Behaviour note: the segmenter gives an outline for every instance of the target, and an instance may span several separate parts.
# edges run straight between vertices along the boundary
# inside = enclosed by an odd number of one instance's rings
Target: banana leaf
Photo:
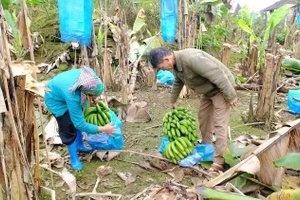
[[[136,33],[141,30],[141,28],[145,26],[146,24],[146,17],[144,9],[140,9],[138,13],[135,21],[133,27],[133,32]]]
[[[281,65],[282,63],[282,66],[286,69],[294,71],[299,71],[300,73],[300,60],[295,59],[288,57],[287,57],[283,59]]]
[[[213,5],[217,5],[223,2],[221,1],[223,0],[204,0],[200,3],[202,4]]]
[[[300,164],[299,166],[300,160],[300,154],[298,153],[290,153],[288,154],[284,157],[280,159],[273,161],[274,165],[277,167],[283,167],[285,168],[294,170],[299,171],[300,169]]]
[[[10,6],[10,0],[1,0],[2,6],[3,4],[3,9],[6,10],[8,10]]]
[[[249,197],[247,196],[243,196],[238,194],[228,193],[222,192],[201,186],[202,187],[197,187],[195,188],[195,192],[199,195],[204,199],[217,200],[255,200],[256,198]]]
[[[253,30],[254,29],[252,29],[248,26],[244,20],[245,19],[241,19],[238,21],[238,25],[246,32],[250,34],[250,43],[253,43],[254,40],[258,40],[258,38]]]
[[[291,4],[285,4],[285,5],[277,9],[272,13],[268,22],[267,28],[265,31],[263,39],[262,45],[260,45],[260,61],[259,59],[260,67],[264,66],[263,65],[263,61],[265,57],[265,48],[269,39],[270,36],[273,30],[285,16],[289,13],[290,9],[293,5]]]

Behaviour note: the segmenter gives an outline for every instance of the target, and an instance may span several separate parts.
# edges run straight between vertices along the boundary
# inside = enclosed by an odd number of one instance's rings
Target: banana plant
[[[130,36],[130,48],[129,59],[131,63],[133,63],[138,60],[139,57],[142,56],[147,53],[150,49],[155,48],[161,46],[161,43],[159,37],[154,36],[153,37],[151,33],[147,28],[145,11],[141,8],[137,15],[136,19],[133,25],[132,29],[129,34]],[[149,38],[145,39],[143,39],[144,34],[146,31],[146,34],[150,36]]]
[[[14,52],[17,58],[19,58],[23,56],[24,50],[22,44],[21,37],[19,31],[17,27],[16,20],[17,22],[17,17],[15,13],[11,13],[7,10],[4,10],[4,13],[5,19],[7,23],[11,29],[11,31],[14,37],[14,41],[13,39],[12,45],[14,48]]]
[[[279,23],[288,13],[290,9],[293,5],[291,4],[286,4],[273,12],[270,16],[267,26],[266,31],[265,29],[263,37],[262,39],[256,35],[252,28],[248,25],[246,23],[243,18],[238,21],[239,26],[243,29],[242,30],[250,34],[250,40],[251,44],[254,40],[258,41],[259,47],[260,56],[259,57],[259,65],[261,69],[263,66],[263,62],[265,58],[265,49],[270,35],[274,29]]]
[[[21,3],[21,0],[1,0],[2,5],[4,10],[9,10],[9,7],[10,9],[11,4],[17,5]],[[47,2],[47,0],[26,0],[26,3],[38,4],[42,4]]]

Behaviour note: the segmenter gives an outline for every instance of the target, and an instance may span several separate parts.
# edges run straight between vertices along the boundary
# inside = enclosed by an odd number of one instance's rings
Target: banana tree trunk
[[[258,58],[258,50],[257,43],[255,40],[252,45],[249,57],[248,68],[248,72],[247,74],[249,77],[255,74],[257,70]]]
[[[107,39],[107,31],[105,33],[104,43],[103,60],[103,81],[106,88],[112,88],[114,86],[112,70],[108,57]],[[107,30],[108,27],[108,17],[106,16],[103,18],[105,19],[104,26],[104,30]],[[105,10],[107,10],[107,0],[105,0]]]
[[[271,54],[267,54],[266,59],[266,64],[264,68],[263,83],[262,89],[259,93],[258,103],[255,117],[257,121],[264,121],[265,123],[265,127],[268,131],[269,130],[271,129],[271,125],[274,115],[274,110],[275,100],[277,92],[277,85],[279,78],[280,69],[281,63],[281,57],[277,57]]]
[[[298,31],[295,36],[295,40],[294,47],[295,51],[294,55],[296,59],[300,60],[300,34]]]
[[[38,197],[37,191],[34,187],[34,181],[31,172],[28,155],[32,155],[30,146],[32,143],[31,139],[26,139],[32,137],[32,133],[34,128],[33,112],[33,97],[31,94],[25,95],[25,91],[16,93],[14,76],[12,74],[10,53],[9,51],[8,44],[3,16],[4,16],[2,5],[0,3],[0,44],[3,46],[0,49],[0,63],[4,63],[0,71],[0,85],[4,98],[0,99],[2,107],[0,114],[0,155],[1,159],[0,168],[0,196],[4,199],[21,199],[28,200],[33,198],[37,199]],[[27,137],[24,141],[24,133]],[[20,108],[20,102],[22,102],[22,106]],[[23,82],[25,86],[25,81],[18,81]],[[19,128],[23,126],[23,130]],[[3,109],[3,104],[6,107]]]

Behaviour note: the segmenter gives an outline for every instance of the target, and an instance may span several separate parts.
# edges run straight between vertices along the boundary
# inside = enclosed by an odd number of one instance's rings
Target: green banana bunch
[[[166,113],[163,118],[163,132],[166,137],[170,140],[170,143],[165,147],[164,154],[167,158],[171,160],[176,164],[181,160],[185,158],[188,154],[192,153],[194,147],[197,143],[198,137],[196,125],[196,120],[192,113],[183,108],[178,108]]]
[[[194,148],[194,144],[193,144],[185,137],[178,137],[173,141],[171,142],[167,145],[166,146],[164,150],[164,156],[169,159],[173,161],[174,165],[175,164],[179,163],[177,162],[183,159],[188,155],[192,153]]]
[[[87,108],[84,112],[84,116],[85,120],[89,123],[94,124],[98,126],[104,126],[112,121],[110,121],[110,117],[111,119],[108,107],[102,102],[101,101],[97,103],[95,107],[91,107]]]
[[[196,125],[196,120],[192,113],[187,111],[186,109],[178,107],[180,108],[178,108],[166,113],[163,118],[163,132],[166,137],[171,141],[175,140],[178,136],[179,137],[183,136],[188,138],[192,143],[196,144],[198,139],[198,137]]]

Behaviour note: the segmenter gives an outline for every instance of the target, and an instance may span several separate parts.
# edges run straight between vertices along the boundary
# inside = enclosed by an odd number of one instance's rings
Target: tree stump
[[[231,45],[227,43],[225,43],[224,42],[223,47],[222,62],[224,65],[228,67],[230,63],[230,57],[231,49]]]
[[[265,128],[268,130],[272,129],[271,128],[271,123],[273,119],[274,113],[274,109],[275,101],[277,90],[277,84],[278,82],[281,63],[281,59],[279,59],[283,57],[277,57],[272,54],[267,54],[266,58],[266,62],[264,70],[263,80],[263,84],[262,88],[259,93],[259,95],[255,119],[256,117],[256,121],[264,121],[265,123]]]
[[[295,50],[294,57],[299,60],[300,60],[300,34],[298,31],[295,36],[294,48]]]
[[[254,41],[252,45],[249,57],[248,66],[248,72],[247,74],[249,77],[255,74],[253,73],[256,73],[257,69],[258,53],[257,41]]]

